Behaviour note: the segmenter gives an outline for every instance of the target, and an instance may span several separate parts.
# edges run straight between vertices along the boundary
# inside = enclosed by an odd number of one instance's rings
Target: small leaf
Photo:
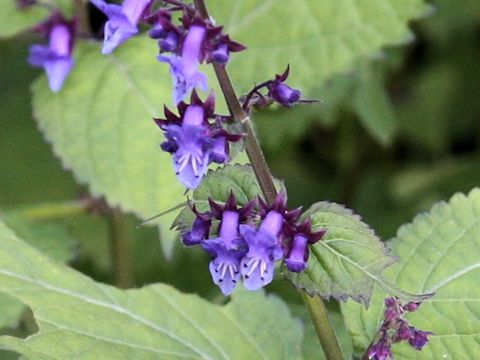
[[[252,168],[250,165],[237,165],[227,165],[221,168],[214,170],[210,170],[203,180],[201,184],[192,194],[193,200],[199,211],[206,211],[208,208],[208,198],[211,198],[218,202],[226,202],[232,190],[239,205],[244,205],[251,200],[261,194],[259,186]],[[194,216],[189,207],[185,207],[180,213],[173,223],[173,227],[181,230],[190,228],[194,220]]]
[[[475,189],[467,196],[458,193],[452,197],[449,203],[441,202],[435,205],[429,213],[420,214],[409,224],[403,226],[398,230],[397,237],[388,242],[401,259],[397,264],[385,272],[385,276],[399,286],[415,292],[436,292],[435,297],[423,303],[418,311],[409,315],[409,319],[414,326],[420,329],[434,332],[429,344],[419,353],[407,345],[393,345],[395,359],[475,359],[480,352],[480,288],[477,283],[480,273],[480,189]],[[368,311],[351,302],[342,305],[342,311],[353,340],[357,354],[363,352],[372,340],[377,330],[383,311],[383,300],[387,295],[377,287],[373,293],[372,304]]]
[[[156,284],[137,289],[123,291],[110,286],[100,284],[68,267],[54,262],[17,238],[10,230],[0,223],[0,290],[19,299],[31,308],[39,327],[39,332],[25,339],[4,336],[0,336],[0,345],[4,348],[17,352],[30,359],[73,359],[81,355],[82,359],[215,359],[298,359],[300,355],[301,330],[298,322],[292,319],[286,306],[281,300],[273,296],[266,297],[263,292],[251,293],[239,291],[225,307],[213,305],[194,295],[183,294],[168,285]]]
[[[33,6],[23,9],[18,8],[15,0],[2,0],[0,3],[0,12],[1,16],[0,27],[0,38],[5,37],[11,37],[16,35],[21,32],[29,29],[46,18],[49,13],[48,9],[42,6]]]
[[[311,295],[318,294],[326,298],[334,297],[336,299],[345,300],[349,297],[368,306],[375,281],[376,282],[383,282],[380,273],[394,262],[395,258],[390,255],[388,250],[371,229],[356,215],[350,210],[338,204],[325,202],[318,202],[305,212],[304,217],[311,217],[313,230],[326,229],[326,235],[318,242],[310,248],[310,256],[307,269],[299,274],[286,271],[287,275],[297,287],[301,288]]]

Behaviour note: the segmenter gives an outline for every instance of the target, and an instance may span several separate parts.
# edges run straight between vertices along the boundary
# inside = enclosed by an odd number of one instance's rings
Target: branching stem
[[[262,191],[267,202],[271,203],[275,200],[277,193],[272,176],[267,164],[262,150],[252,128],[249,117],[243,108],[235,92],[227,72],[224,65],[213,63],[214,69],[223,93],[230,111],[235,121],[241,121],[245,126],[247,131],[246,140],[246,151]],[[301,293],[303,299],[309,311],[322,347],[327,359],[332,360],[342,360],[343,357],[333,330],[330,323],[325,305],[323,301],[319,296],[311,297],[303,293]],[[204,0],[194,0],[195,7],[204,19],[209,19],[209,15]]]

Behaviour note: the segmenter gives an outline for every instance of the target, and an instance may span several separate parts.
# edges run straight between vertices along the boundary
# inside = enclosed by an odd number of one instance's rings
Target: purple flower
[[[39,45],[31,45],[30,52],[28,60],[30,64],[36,67],[43,67],[46,72],[51,90],[57,93],[61,88],[66,78],[72,69],[74,61],[71,55],[72,51],[74,38],[72,26],[62,21],[53,19],[53,23],[49,30],[49,46]]]
[[[180,180],[187,188],[194,189],[199,185],[203,176],[207,171],[210,160],[210,153],[208,150],[211,140],[208,127],[204,123],[204,111],[202,107],[197,105],[191,105],[186,109],[181,126],[174,124],[165,126],[167,140],[166,145],[162,144],[164,149],[174,150],[172,159],[175,172]]]
[[[293,272],[300,272],[305,270],[307,266],[307,261],[306,257],[308,253],[308,249],[307,238],[301,234],[298,234],[294,236],[292,247],[289,256],[285,259],[285,263],[288,269]]]
[[[151,0],[124,0],[122,5],[108,4],[103,0],[91,0],[92,3],[108,17],[108,21],[105,23],[104,32],[104,42],[102,50],[102,54],[109,54],[118,46],[122,43],[138,33],[137,26],[142,15],[151,2]]]
[[[236,211],[227,210],[223,212],[222,221],[220,227],[220,233],[218,238],[205,240],[202,244],[203,248],[210,253],[213,257],[209,267],[214,283],[218,285],[224,295],[230,295],[233,291],[240,277],[240,262],[246,251],[244,243],[238,232],[240,214]]]
[[[415,329],[414,327],[410,327],[411,331],[413,332],[413,336],[409,339],[409,342],[411,346],[418,350],[422,350],[423,348],[428,342],[429,341],[428,336],[433,334],[432,332],[424,331]]]
[[[290,107],[301,99],[301,94],[300,90],[294,89],[287,85],[284,81],[288,78],[289,72],[289,68],[288,66],[284,73],[280,75],[276,75],[275,79],[268,84],[268,96],[277,102],[285,106]]]
[[[370,348],[368,352],[368,359],[375,360],[385,360],[392,359],[393,355],[391,351],[391,346],[389,342],[384,338],[382,337],[377,343],[370,347]]]
[[[210,124],[208,119],[214,118],[215,99],[212,93],[203,103],[199,98],[196,91],[192,91],[191,105],[181,102],[178,107],[180,116],[176,115],[166,108],[164,110],[166,119],[154,119],[157,124],[165,133],[166,140],[161,145],[161,149],[172,154],[173,164],[176,174],[181,182],[188,188],[193,189],[198,187],[211,162],[223,163],[228,161],[229,149],[229,141],[237,141],[241,139],[240,135],[228,134],[218,123]]]
[[[285,261],[285,263],[288,269],[293,272],[300,272],[305,270],[307,266],[309,255],[309,244],[313,244],[320,240],[324,235],[326,231],[324,230],[313,232],[311,228],[311,219],[309,218],[301,224],[294,227],[289,231],[293,236],[293,240],[287,248],[286,251],[287,255]]]
[[[207,91],[207,79],[205,75],[197,70],[202,58],[202,46],[205,39],[206,29],[204,26],[196,25],[192,25],[189,29],[184,41],[181,56],[174,54],[167,56],[162,55],[158,56],[159,60],[170,64],[170,71],[172,75],[174,87],[173,96],[175,104],[177,104],[184,99],[187,93],[197,87],[201,88],[203,91]]]
[[[187,232],[182,235],[182,239],[183,243],[187,246],[191,246],[200,244],[204,240],[208,237],[210,231],[211,223],[211,219],[208,213],[202,214],[197,211],[194,205],[191,209],[196,215],[196,217],[191,230]]]
[[[249,225],[240,225],[240,232],[248,246],[248,251],[241,263],[241,271],[245,288],[252,291],[257,290],[271,282],[273,278],[275,260],[276,261],[282,258],[283,252],[278,240],[278,235],[281,229],[284,220],[282,215],[275,211],[271,211],[266,216],[258,230]]]

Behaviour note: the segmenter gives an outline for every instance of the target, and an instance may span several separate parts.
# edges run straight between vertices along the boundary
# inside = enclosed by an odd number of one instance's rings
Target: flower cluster
[[[197,87],[207,92],[207,77],[197,69],[201,62],[214,62],[224,65],[228,62],[231,52],[236,52],[246,49],[243,45],[231,40],[228,35],[222,33],[223,27],[214,25],[208,20],[201,19],[195,11],[187,7],[183,7],[183,14],[180,25],[175,25],[171,20],[171,13],[164,9],[160,9],[148,18],[154,26],[150,32],[150,37],[158,40],[160,53],[158,60],[169,64],[173,80],[174,89],[173,96],[176,105],[183,100],[190,91]]]
[[[66,20],[59,12],[54,12],[50,18],[42,24],[36,27],[37,31],[45,35],[49,40],[49,45],[32,45],[29,50],[29,56],[28,61],[33,66],[43,68],[47,75],[50,87],[53,92],[58,92],[61,88],[65,80],[72,69],[74,61],[72,55],[75,37],[75,22]]]
[[[213,282],[218,285],[225,296],[232,293],[238,281],[242,279],[245,288],[252,291],[257,290],[271,282],[274,274],[275,262],[284,259],[287,267],[290,271],[299,272],[306,268],[308,257],[308,248],[307,243],[313,243],[319,240],[324,234],[324,230],[312,232],[310,220],[299,224],[300,209],[288,211],[286,207],[286,196],[282,193],[278,195],[276,200],[270,207],[260,198],[252,200],[243,207],[239,207],[232,192],[224,205],[219,204],[209,198],[210,211],[200,213],[193,204],[191,208],[196,217],[191,229],[182,234],[183,243],[188,246],[199,245],[212,256],[209,268],[212,276]],[[219,221],[218,231],[211,231],[215,221]]]
[[[154,0],[124,0],[122,5],[109,4],[102,0],[92,0],[90,1],[109,18],[104,27],[104,43],[102,51],[105,54],[111,53],[116,47],[138,33],[139,22],[143,22],[151,26],[149,33],[150,37],[158,41],[160,52],[158,60],[169,64],[174,86],[173,96],[175,104],[181,102],[189,92],[196,88],[208,91],[206,76],[198,70],[199,64],[203,62],[215,62],[221,64],[226,64],[230,57],[230,53],[242,50],[246,48],[238,43],[231,40],[228,35],[222,33],[223,27],[215,26],[208,20],[202,19],[192,7],[180,2],[171,7],[166,6],[154,9]],[[172,13],[179,10],[182,14],[178,25],[172,22],[172,14]]]
[[[391,344],[403,341],[407,341],[414,348],[421,351],[428,342],[428,336],[434,334],[431,332],[419,330],[409,324],[403,317],[406,312],[412,312],[417,310],[420,305],[420,302],[410,302],[403,306],[398,298],[394,297],[385,299],[385,304],[386,308],[384,314],[384,320],[377,335],[378,339],[368,350],[368,359],[379,360],[384,360],[393,359],[393,355],[391,349]]]
[[[138,27],[139,23],[144,17],[148,15],[149,9],[153,2],[152,0],[124,0],[122,4],[123,5],[109,4],[102,0],[90,0],[94,5],[108,17],[108,21],[105,23],[104,30],[104,41],[102,51],[103,54],[109,54],[119,45],[138,33]]]
[[[229,142],[238,141],[243,136],[227,133],[216,118],[214,113],[215,101],[214,95],[210,94],[204,103],[194,90],[189,104],[182,102],[178,105],[178,116],[165,107],[164,111],[165,119],[154,119],[157,124],[165,133],[166,140],[161,144],[161,149],[172,154],[173,165],[180,182],[190,189],[195,189],[200,183],[210,163],[214,162],[220,164],[228,162],[229,156]]]

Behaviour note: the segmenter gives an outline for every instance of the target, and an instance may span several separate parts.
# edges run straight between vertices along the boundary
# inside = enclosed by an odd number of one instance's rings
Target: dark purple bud
[[[416,311],[419,307],[422,304],[419,302],[409,302],[403,307],[405,311],[412,312]]]
[[[214,61],[221,64],[225,64],[227,63],[229,59],[229,55],[228,46],[227,44],[219,44],[219,45],[215,51],[213,51],[211,56],[213,61]]]
[[[285,106],[290,106],[299,101],[301,96],[301,92],[299,90],[293,89],[289,86],[284,83],[279,83],[275,85],[277,86],[273,86],[270,92],[270,96],[276,101],[281,104]]]
[[[308,239],[302,234],[298,234],[294,236],[292,248],[288,256],[285,260],[285,263],[288,269],[293,272],[299,272],[303,271],[307,267],[308,251],[308,247],[307,243]]]
[[[413,337],[409,338],[409,342],[411,346],[418,350],[422,350],[423,347],[428,343],[429,339],[428,340],[428,335],[432,335],[434,333],[420,330],[416,330],[414,327],[410,327],[413,333]]]
[[[160,39],[164,38],[167,34],[167,33],[163,26],[159,24],[156,24],[148,33],[150,38],[156,39]]]
[[[211,160],[216,163],[220,163],[218,164],[224,163],[228,161],[228,143],[225,138],[226,137],[216,137],[218,138],[214,138],[211,153]]]
[[[373,360],[385,360],[392,359],[393,355],[391,351],[391,345],[386,339],[382,338],[377,343],[372,346],[371,347],[368,352],[368,359]]]
[[[198,215],[194,222],[191,230],[183,235],[182,234],[182,239],[183,243],[187,246],[191,246],[200,244],[204,240],[208,237],[210,229],[211,224],[211,220],[206,220]]]
[[[162,50],[168,52],[172,52],[177,48],[178,44],[178,36],[174,31],[170,31],[164,38],[159,41],[159,45],[161,49]]]
[[[384,313],[384,316],[385,320],[390,321],[391,321],[397,318],[399,314],[398,313],[395,309],[386,309]]]
[[[170,153],[174,153],[178,150],[179,146],[177,142],[173,140],[168,140],[164,142],[160,144],[160,146],[163,151]]]
[[[401,321],[400,325],[397,331],[397,333],[395,339],[396,341],[405,340],[409,340],[414,336],[414,332],[410,326],[405,322],[407,321]]]
[[[386,307],[391,308],[395,307],[397,304],[397,300],[395,298],[391,297],[390,298],[386,298],[384,302]]]

